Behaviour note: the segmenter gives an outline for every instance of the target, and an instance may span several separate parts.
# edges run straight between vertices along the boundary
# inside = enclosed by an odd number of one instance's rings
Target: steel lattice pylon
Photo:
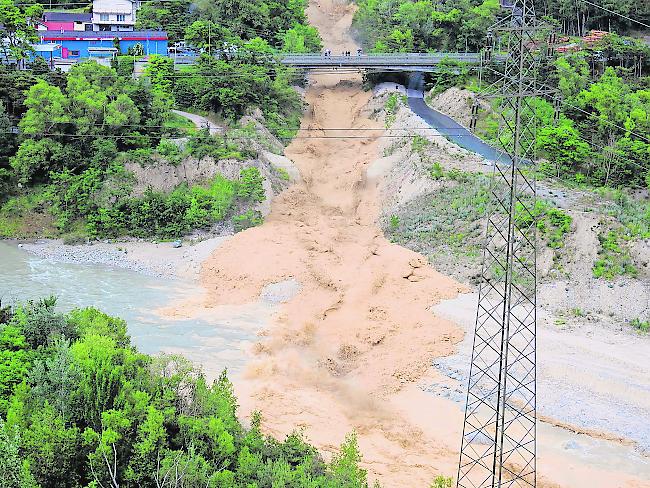
[[[534,487],[536,483],[536,236],[534,156],[535,138],[535,114],[529,100],[545,92],[538,88],[537,78],[544,51],[540,42],[545,28],[536,22],[532,0],[501,0],[502,6],[509,10],[509,15],[496,25],[488,37],[493,40],[496,35],[506,41],[508,55],[496,82],[487,89],[486,97],[495,97],[500,101],[501,123],[499,141],[504,151],[494,167],[491,191],[492,206],[488,221],[465,416],[457,485],[462,488],[511,487]],[[488,46],[487,62],[491,59],[491,47]]]

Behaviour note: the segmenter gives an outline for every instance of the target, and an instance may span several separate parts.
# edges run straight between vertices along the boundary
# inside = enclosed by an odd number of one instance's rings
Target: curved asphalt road
[[[464,149],[475,153],[483,157],[492,165],[496,160],[505,165],[511,164],[511,160],[508,155],[488,144],[476,136],[470,131],[450,117],[429,107],[425,102],[423,91],[417,86],[421,84],[421,77],[413,76],[407,90],[408,104],[412,111],[419,116],[431,127],[435,129],[447,138]]]

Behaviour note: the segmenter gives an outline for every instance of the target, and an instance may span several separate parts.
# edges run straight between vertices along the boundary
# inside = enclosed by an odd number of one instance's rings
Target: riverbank
[[[62,239],[4,240],[6,244],[19,247],[37,257],[56,263],[87,265],[99,265],[132,271],[152,277],[180,279],[186,281],[196,282],[200,274],[202,263],[221,245],[233,235],[231,233],[218,236],[169,242],[150,241],[134,239],[121,241],[117,240],[108,241],[91,241],[86,244],[65,245]]]

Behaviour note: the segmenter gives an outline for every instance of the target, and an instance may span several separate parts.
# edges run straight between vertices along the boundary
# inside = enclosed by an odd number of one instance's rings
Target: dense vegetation
[[[588,183],[598,186],[613,186],[644,187],[650,183],[650,91],[645,87],[643,80],[622,77],[613,67],[607,67],[601,75],[592,80],[584,54],[575,54],[557,59],[555,77],[562,96],[562,106],[558,115],[551,101],[541,98],[532,100],[530,104],[535,113],[538,127],[537,136],[537,147],[539,154],[544,160],[540,165],[541,171],[548,176],[563,178],[578,183]],[[479,133],[491,140],[495,140],[499,126],[500,114],[492,113],[479,124]]]
[[[358,0],[358,8],[353,23],[366,47],[376,52],[446,51],[476,51],[483,46],[487,29],[495,23],[500,9],[498,0]],[[558,26],[565,35],[584,36],[591,28],[624,33],[639,30],[636,24],[578,0],[536,0],[535,5],[537,15]],[[609,9],[650,25],[650,3],[630,0],[610,0],[600,3]]]
[[[308,25],[305,13],[306,0],[269,1],[265,0],[200,0],[193,2],[186,0],[160,1],[152,0],[144,2],[138,14],[137,28],[166,30],[172,42],[185,41],[190,45],[211,52],[225,49],[229,46],[241,46],[248,41],[255,39],[265,40],[273,48],[296,52],[318,51],[320,47],[320,38],[316,29]]]
[[[499,9],[499,0],[486,0],[477,2],[470,0],[433,2],[429,0],[412,1],[380,0],[358,0],[359,8],[354,18],[353,27],[357,29],[366,47],[375,52],[387,52],[462,51],[466,50],[475,51],[484,44],[485,33],[494,22],[495,16]]]
[[[111,69],[88,61],[73,67],[69,73],[52,72],[40,57],[31,63],[30,70],[20,71],[0,66],[0,236],[73,234],[93,237],[136,236],[178,237],[190,231],[232,217],[236,230],[260,223],[260,215],[251,209],[262,197],[241,196],[244,176],[232,182],[220,177],[191,188],[183,184],[168,195],[151,190],[142,195],[133,194],[134,179],[125,168],[130,162],[152,167],[166,162],[177,165],[189,157],[248,161],[256,157],[261,137],[254,127],[240,128],[237,120],[259,108],[262,122],[284,142],[294,136],[301,108],[300,96],[291,87],[292,75],[273,60],[280,49],[302,52],[321,48],[317,30],[306,24],[304,0],[283,2],[241,1],[145,3],[138,14],[139,28],[168,30],[172,41],[186,41],[187,45],[202,52],[195,65],[177,73],[170,58],[152,55],[144,76],[133,80],[134,56],[117,56]],[[29,44],[38,40],[30,20],[39,17],[43,8],[0,0],[0,35],[9,39],[5,54],[25,64],[29,57]],[[192,123],[171,113],[173,106],[213,114],[228,128],[225,135],[215,136],[195,132]]]
[[[244,426],[236,416],[237,402],[225,372],[212,384],[186,360],[178,356],[150,356],[140,353],[131,343],[123,320],[108,316],[93,308],[77,309],[65,314],[55,311],[55,299],[51,298],[0,309],[0,484],[3,488],[70,487],[232,488],[237,487],[363,488],[367,486],[365,471],[358,466],[360,456],[354,435],[348,437],[330,463],[325,463],[314,447],[310,446],[298,431],[281,442],[260,433],[261,416],[255,413],[250,426]]]
[[[239,180],[231,181],[219,176],[199,186],[182,185],[169,194],[149,190],[142,196],[133,196],[134,178],[125,168],[125,164],[155,165],[164,162],[178,165],[185,157],[246,160],[256,155],[240,132],[233,132],[233,140],[194,131],[185,144],[175,142],[173,138],[188,131],[170,111],[171,101],[155,77],[120,77],[114,69],[87,62],[74,66],[68,74],[47,71],[37,76],[38,70],[18,72],[5,69],[0,73],[0,125],[9,128],[18,120],[19,136],[6,129],[1,135],[0,176],[3,191],[0,200],[0,235],[32,235],[44,229],[33,229],[33,214],[40,212],[52,220],[44,226],[50,233],[77,234],[93,237],[138,236],[179,237],[193,229],[204,227],[233,216],[236,210],[242,210],[250,218],[238,221],[240,229],[258,222],[260,217],[245,210],[263,199],[262,178],[256,167],[244,168]],[[253,183],[256,191],[246,190]]]

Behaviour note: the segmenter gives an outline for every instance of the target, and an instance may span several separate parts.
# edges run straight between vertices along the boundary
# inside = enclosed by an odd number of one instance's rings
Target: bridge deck
[[[286,54],[280,56],[280,62],[285,65],[300,68],[310,69],[323,68],[382,69],[427,69],[437,66],[444,60],[477,65],[480,61],[480,54],[476,53],[406,53],[384,54],[371,54],[355,55],[354,53],[350,56],[335,55],[325,56],[321,54]]]

